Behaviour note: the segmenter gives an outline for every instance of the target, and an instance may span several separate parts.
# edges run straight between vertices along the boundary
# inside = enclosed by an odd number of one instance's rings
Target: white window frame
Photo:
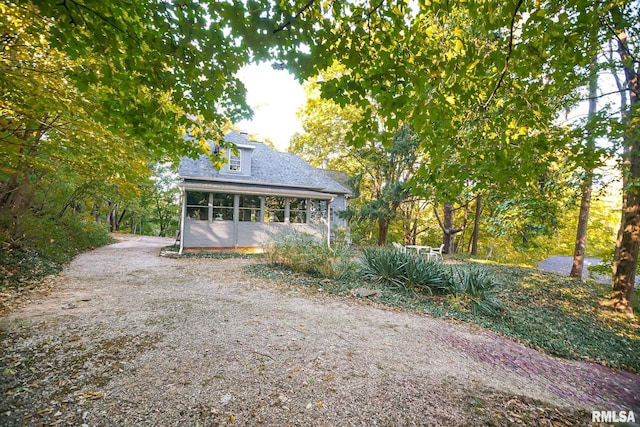
[[[238,150],[238,154],[237,156],[233,154],[233,150],[229,150],[228,161],[229,167],[229,171],[232,172],[241,172],[241,150]]]

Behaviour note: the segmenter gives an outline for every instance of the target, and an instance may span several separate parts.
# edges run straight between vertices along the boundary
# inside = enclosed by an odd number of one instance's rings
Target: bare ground
[[[354,299],[331,296],[243,275],[241,267],[253,261],[158,257],[160,248],[173,242],[166,239],[127,236],[115,244],[82,255],[38,293],[29,294],[20,306],[0,317],[0,425],[89,425],[93,426],[192,425],[346,426],[351,425],[590,425],[591,410],[633,410],[640,415],[640,377],[590,363],[567,361],[544,355],[475,326],[429,318],[425,315],[388,309]]]

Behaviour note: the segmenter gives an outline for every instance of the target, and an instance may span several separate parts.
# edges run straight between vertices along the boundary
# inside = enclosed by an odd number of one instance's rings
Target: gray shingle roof
[[[270,185],[281,187],[301,187],[330,193],[351,194],[350,190],[307,163],[295,154],[276,151],[264,144],[249,141],[246,135],[235,132],[230,132],[225,135],[225,140],[237,144],[248,145],[255,148],[251,151],[251,175],[233,175],[221,173],[214,168],[207,156],[203,155],[198,159],[182,158],[179,170],[180,178],[187,179],[208,180],[222,182]]]

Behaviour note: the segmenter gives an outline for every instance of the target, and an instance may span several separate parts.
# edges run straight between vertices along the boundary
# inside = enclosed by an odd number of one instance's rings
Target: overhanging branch
[[[523,0],[519,0],[517,4],[514,12],[511,18],[509,36],[509,41],[507,53],[505,60],[505,64],[502,71],[499,79],[496,85],[491,94],[485,103],[484,108],[486,109],[492,100],[495,96],[501,85],[507,73],[510,59],[513,50],[514,30],[515,23],[519,10],[523,3]]]
[[[306,11],[312,6],[315,0],[309,0],[296,14],[293,19],[297,19]],[[292,25],[292,20],[288,20],[288,21],[282,24],[278,27],[273,30],[273,34],[275,34],[287,28]]]

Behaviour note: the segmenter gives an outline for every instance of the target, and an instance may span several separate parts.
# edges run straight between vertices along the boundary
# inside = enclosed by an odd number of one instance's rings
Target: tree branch
[[[494,89],[484,105],[484,109],[488,108],[488,106],[492,100],[495,96],[503,81],[508,70],[508,67],[513,48],[514,31],[515,21],[518,14],[519,10],[523,3],[523,0],[518,0],[515,10],[511,18],[509,36],[509,41],[507,53],[505,60],[505,64],[502,71],[499,79]]]
[[[601,94],[599,95],[582,98],[579,100],[584,101],[593,100],[616,94],[630,91],[630,89],[628,88],[620,88],[620,86],[618,83],[619,90]]]
[[[434,206],[433,210],[439,225],[443,232],[446,232],[446,230],[440,217],[438,213],[437,208],[438,207]]]
[[[306,4],[297,12],[293,19],[297,19],[306,11],[312,6],[315,0],[308,0]],[[280,25],[280,26],[273,30],[273,34],[275,34],[287,28],[292,25],[292,21],[291,19],[286,22]]]
[[[631,51],[628,47],[626,42],[620,38],[618,31],[610,25],[610,23],[605,20],[601,18],[600,20],[603,25],[607,27],[607,28],[613,35],[621,49],[625,52],[623,53],[628,56],[632,61],[632,62],[636,63],[640,62]]]
[[[126,36],[131,38],[136,41],[136,43],[140,44],[140,38],[134,34],[130,33],[125,29],[120,27],[103,15],[97,11],[89,7],[84,4],[80,3],[76,0],[69,0],[75,7],[78,11],[78,15],[82,16],[81,8],[88,12],[98,17],[102,21],[119,32],[120,32]],[[67,0],[63,0],[61,4],[68,11],[70,19],[72,24],[77,25],[72,15],[71,11],[67,5]],[[88,21],[85,20],[85,26]]]

